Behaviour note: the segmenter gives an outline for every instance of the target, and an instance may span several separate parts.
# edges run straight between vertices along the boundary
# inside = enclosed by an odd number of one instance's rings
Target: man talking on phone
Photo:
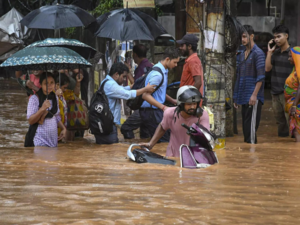
[[[272,106],[275,118],[278,125],[278,137],[289,137],[288,115],[284,110],[285,106],[284,89],[286,79],[290,74],[293,69],[293,65],[291,65],[288,59],[289,57],[290,46],[288,42],[289,36],[289,32],[288,28],[283,25],[279,25],[272,30],[275,39],[270,40],[268,44],[268,51],[266,59],[265,68],[267,72],[271,71],[271,86],[272,102]]]

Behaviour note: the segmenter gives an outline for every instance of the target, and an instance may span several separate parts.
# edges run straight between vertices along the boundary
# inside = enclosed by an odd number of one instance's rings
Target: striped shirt
[[[257,99],[264,103],[264,90],[265,68],[265,55],[261,49],[255,44],[251,50],[249,54],[247,59],[245,59],[245,50],[237,56],[237,79],[235,83],[233,98],[234,102],[240,105],[248,104],[251,97],[254,91],[257,82],[263,82],[263,83],[257,95]]]
[[[290,48],[289,48],[282,52],[281,53],[281,49],[278,49],[273,52],[271,59],[272,68],[271,85],[271,94],[281,94],[284,92],[284,88],[285,82],[288,76],[289,76],[293,69],[293,65],[288,60]]]

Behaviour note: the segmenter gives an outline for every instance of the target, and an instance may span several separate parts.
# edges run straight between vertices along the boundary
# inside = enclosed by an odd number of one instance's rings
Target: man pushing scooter
[[[140,143],[139,145],[148,149],[151,150],[158,141],[165,133],[169,129],[171,130],[171,134],[169,144],[167,148],[166,155],[168,157],[180,157],[180,146],[184,144],[189,146],[190,142],[190,137],[187,132],[186,126],[190,127],[194,124],[198,123],[208,130],[210,129],[209,118],[208,113],[199,106],[199,104],[202,98],[201,94],[195,87],[190,85],[187,85],[180,88],[177,93],[177,107],[170,107],[164,111],[163,120],[157,128],[154,135],[149,143]],[[184,127],[181,125],[183,124],[187,125]]]

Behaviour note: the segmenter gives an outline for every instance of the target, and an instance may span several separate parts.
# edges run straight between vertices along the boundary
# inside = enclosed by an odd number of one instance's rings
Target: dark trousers
[[[94,135],[96,140],[96,143],[99,144],[110,144],[117,143],[119,142],[118,137],[117,127],[114,125],[112,133],[108,135]]]
[[[149,133],[151,138],[152,138],[156,130],[156,129],[161,122],[163,118],[163,111],[159,109],[145,108],[141,108],[139,111],[141,119],[141,122],[146,130],[142,131]],[[170,136],[170,132],[168,129],[164,135],[158,142],[169,142]]]
[[[143,123],[141,123],[141,120],[139,110],[135,110],[132,115],[128,116],[130,117],[125,121],[121,127],[121,132],[123,135],[125,139],[131,139],[135,138],[133,131],[139,128],[140,128],[140,138],[149,138],[150,136],[150,135],[147,131],[147,129]]]
[[[281,137],[288,137],[289,135],[289,114],[287,113],[285,113],[285,98],[283,92],[282,94],[274,95],[272,95],[272,106],[274,114],[274,116],[278,125],[278,136]]]
[[[248,104],[242,105],[242,122],[243,126],[244,142],[255,144],[257,143],[257,137],[256,133],[259,126],[261,116],[262,102],[258,100],[254,106],[252,106]]]

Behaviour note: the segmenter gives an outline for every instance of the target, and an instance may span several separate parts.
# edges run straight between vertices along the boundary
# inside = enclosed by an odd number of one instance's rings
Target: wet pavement
[[[25,92],[16,87],[12,91],[0,80],[0,106],[0,224],[232,224],[300,224],[300,217],[298,211],[300,207],[300,144],[296,144],[292,138],[277,138],[277,129],[273,119],[270,100],[264,105],[262,119],[258,134],[258,145],[244,144],[239,123],[239,135],[232,138],[226,138],[226,149],[216,150],[220,163],[205,169],[193,170],[181,169],[178,164],[174,166],[147,164],[137,164],[129,161],[126,157],[128,143],[101,146],[94,144],[92,135],[66,144],[60,144],[58,148],[23,148],[24,137],[28,126],[25,116],[27,101]],[[164,155],[167,144],[157,144],[152,151]]]

